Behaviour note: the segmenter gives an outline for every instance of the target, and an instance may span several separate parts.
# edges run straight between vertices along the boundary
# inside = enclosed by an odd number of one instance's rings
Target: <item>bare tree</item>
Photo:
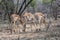
[[[25,6],[21,12],[21,10],[23,6],[26,1],[27,0],[24,0],[24,1],[21,6],[18,12],[19,15],[21,16],[21,15],[29,4],[34,0],[30,0]]]
[[[16,13],[17,13],[18,8],[19,0],[17,0],[17,2]]]

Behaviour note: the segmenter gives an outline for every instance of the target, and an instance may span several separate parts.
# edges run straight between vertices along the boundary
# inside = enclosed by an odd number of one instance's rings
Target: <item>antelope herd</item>
[[[22,26],[22,32],[23,30],[26,31],[27,30],[29,31],[29,29],[26,27],[30,25],[30,29],[31,31],[35,31],[38,30],[39,32],[40,28],[42,27],[42,28],[44,28],[44,26],[42,26],[43,24],[46,25],[45,15],[42,12],[37,12],[33,14],[33,13],[25,12],[24,14],[22,14],[22,16],[20,16],[16,14],[12,14],[10,18],[11,18],[11,23],[13,23],[15,25],[14,27],[16,29],[16,27],[18,28],[18,26],[16,26],[16,23],[18,21],[18,22],[21,22],[19,24],[20,25],[20,30]],[[23,25],[21,26],[21,25]],[[16,27],[15,26],[16,26]],[[25,30],[24,29],[25,29]]]

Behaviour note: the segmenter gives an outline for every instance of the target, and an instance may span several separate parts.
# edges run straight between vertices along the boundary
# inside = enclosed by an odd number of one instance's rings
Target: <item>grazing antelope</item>
[[[45,15],[43,13],[39,12],[35,13],[35,16],[37,21],[40,26],[41,26],[41,25],[46,23],[45,20]],[[40,30],[39,28],[38,31]]]

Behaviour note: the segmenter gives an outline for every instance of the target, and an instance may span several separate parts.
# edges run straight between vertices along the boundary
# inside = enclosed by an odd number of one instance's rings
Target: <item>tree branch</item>
[[[26,1],[27,0],[24,0],[17,14],[19,14],[21,10],[22,9],[24,4]]]
[[[19,0],[17,0],[17,2],[16,13],[17,13],[18,8]]]
[[[21,16],[21,15],[29,4],[34,0],[30,0],[25,6],[19,15]]]

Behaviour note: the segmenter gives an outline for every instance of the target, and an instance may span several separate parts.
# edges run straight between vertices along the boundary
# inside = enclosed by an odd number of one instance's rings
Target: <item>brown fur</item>
[[[26,12],[23,16],[26,17],[26,18],[28,21],[31,17],[31,20],[34,20],[35,18],[33,14],[31,13]]]
[[[34,14],[36,15],[35,16],[39,17],[40,18],[42,19],[40,21],[43,23],[45,23],[45,15],[43,13],[39,12],[38,12]]]

